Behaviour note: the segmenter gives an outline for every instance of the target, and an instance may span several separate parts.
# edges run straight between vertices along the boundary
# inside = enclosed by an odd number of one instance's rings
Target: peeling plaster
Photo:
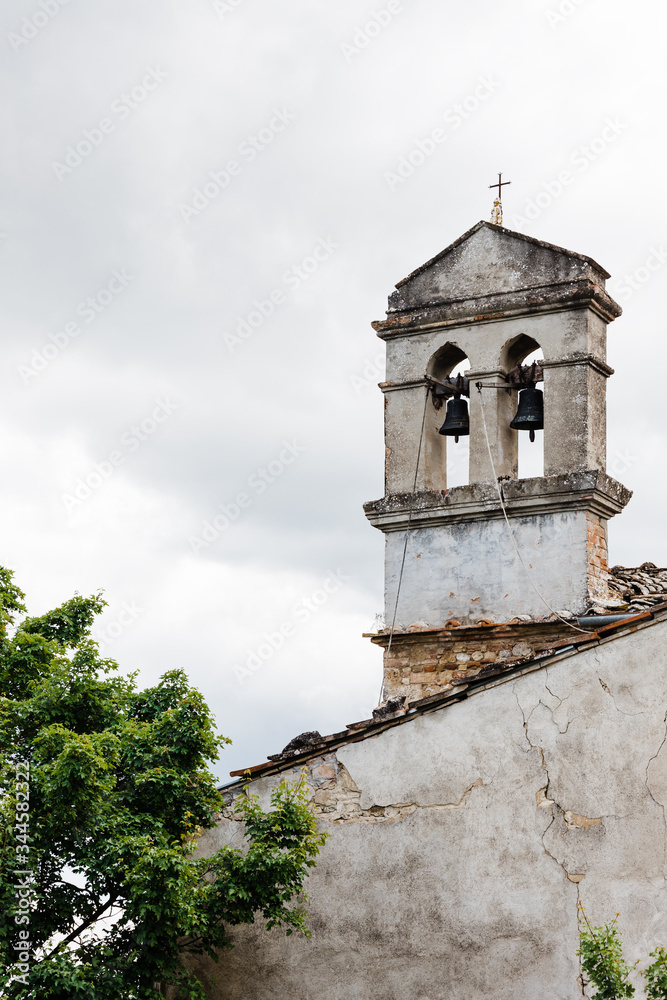
[[[336,754],[332,753],[309,762],[307,766],[308,782],[314,791],[311,801],[316,818],[339,824],[362,823],[368,824],[381,823],[393,823],[406,818],[418,811],[447,812],[465,807],[474,789],[485,784],[481,776],[467,786],[457,801],[441,803],[422,804],[416,801],[398,802],[383,806],[374,804],[366,808],[361,807],[362,792],[345,766],[338,759]],[[220,812],[219,820],[242,823],[244,819],[243,814],[235,811],[234,800]]]
[[[575,813],[569,810],[565,810],[563,816],[567,829],[582,829],[587,831],[594,826],[602,826],[603,822],[602,818],[589,818]]]
[[[342,824],[357,823],[392,823],[403,819],[420,810],[435,812],[445,812],[462,808],[466,805],[474,789],[483,785],[482,777],[478,778],[465,789],[458,801],[449,803],[439,803],[423,805],[415,801],[394,803],[384,806],[375,804],[367,808],[362,808],[361,803],[362,793],[344,765],[333,754],[313,762],[310,768],[309,780],[316,790],[313,798],[314,810],[316,816],[332,823]]]

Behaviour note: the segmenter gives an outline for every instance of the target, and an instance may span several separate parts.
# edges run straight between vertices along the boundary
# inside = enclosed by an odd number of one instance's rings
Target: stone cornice
[[[615,371],[605,361],[592,355],[571,355],[562,359],[552,361],[548,360],[540,361],[541,368],[573,367],[587,365],[606,377],[613,375]],[[399,390],[422,387],[430,384],[427,377],[400,381],[388,381],[377,384],[383,393]],[[505,379],[506,372],[499,369],[471,371],[465,373],[467,378],[472,382],[476,379],[492,378]],[[507,389],[516,388],[508,383]]]
[[[418,334],[440,327],[465,326],[504,320],[514,317],[585,308],[589,308],[608,323],[621,314],[621,308],[602,287],[588,278],[573,281],[482,296],[472,299],[426,302],[416,310],[388,311],[386,320],[373,321],[372,325],[379,338],[386,340]]]
[[[614,373],[614,369],[601,359],[591,355],[572,355],[558,360],[542,360],[540,363],[543,368],[570,367],[587,364],[595,370],[606,377],[611,377]]]
[[[584,470],[556,476],[503,481],[503,492],[508,516],[514,518],[532,517],[543,514],[560,513],[577,510],[586,511],[607,519],[622,511],[633,493],[600,470]],[[503,513],[495,486],[491,483],[478,483],[445,491],[420,491],[415,493],[393,494],[376,501],[364,504],[364,511],[371,524],[383,532],[404,531],[409,523],[412,529],[503,518]]]

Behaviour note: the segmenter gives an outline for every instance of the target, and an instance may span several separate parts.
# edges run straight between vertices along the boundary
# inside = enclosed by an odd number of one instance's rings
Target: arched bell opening
[[[541,348],[538,342],[528,335],[524,334],[520,334],[507,342],[503,347],[500,359],[500,366],[507,374],[519,364],[526,364],[528,358],[537,352],[541,352]]]
[[[544,477],[544,430],[538,426],[543,412],[544,386],[540,362],[544,360],[543,352],[539,344],[530,336],[522,334],[507,343],[503,350],[502,366],[511,382],[516,382],[519,376],[519,370],[523,371],[524,380],[531,372],[525,369],[532,369],[537,377],[535,382],[526,384],[524,388],[511,393],[513,405],[513,416],[510,426],[516,440],[518,479]]]
[[[450,377],[454,372],[455,369],[459,369],[468,359],[466,354],[459,346],[451,342],[449,342],[444,345],[433,355],[428,364],[427,369],[427,374],[431,375],[435,378],[443,380]]]
[[[469,484],[469,416],[468,397],[463,393],[459,396],[448,394],[432,395],[436,405],[428,404],[425,432],[425,446],[438,483],[430,488],[445,489]],[[427,367],[427,374],[440,381],[455,381],[459,375],[463,376],[470,368],[470,362],[464,351],[454,343],[447,343],[434,354]]]

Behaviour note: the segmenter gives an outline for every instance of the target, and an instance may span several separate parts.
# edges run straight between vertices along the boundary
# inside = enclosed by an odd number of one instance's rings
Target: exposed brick
[[[472,677],[484,666],[525,658],[571,640],[571,630],[561,622],[531,622],[527,623],[504,623],[498,626],[470,626],[443,630],[434,638],[432,631],[426,638],[417,632],[394,635],[385,677],[385,692],[387,697],[397,694],[406,695],[408,702],[448,688],[453,678]],[[374,637],[376,644],[387,646],[388,636]]]

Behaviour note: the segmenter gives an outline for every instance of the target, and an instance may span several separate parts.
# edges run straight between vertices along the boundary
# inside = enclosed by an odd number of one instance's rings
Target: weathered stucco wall
[[[308,885],[313,936],[309,942],[255,926],[233,930],[235,949],[221,956],[211,997],[227,1000],[479,1000],[570,1000],[581,995],[577,955],[577,892],[595,921],[610,919],[618,911],[629,958],[644,957],[656,943],[667,944],[666,832],[667,760],[665,717],[667,706],[666,624],[665,620],[483,691],[466,701],[412,720],[309,764],[320,825],[331,834]],[[226,818],[200,842],[202,851],[212,851],[224,842],[241,843],[242,827]],[[277,777],[255,782],[264,799]]]
[[[512,545],[505,520],[479,520],[468,523],[412,529],[405,561],[396,625],[399,630],[415,625],[437,627],[452,619],[470,622],[483,618],[493,621],[508,621],[515,616],[546,617],[550,613],[529,580]],[[575,511],[513,519],[514,537],[525,561],[531,567],[535,586],[554,610],[569,617],[583,614],[588,606],[587,519],[585,511]],[[385,566],[385,609],[391,622],[405,543],[405,533],[393,532],[386,535]]]

